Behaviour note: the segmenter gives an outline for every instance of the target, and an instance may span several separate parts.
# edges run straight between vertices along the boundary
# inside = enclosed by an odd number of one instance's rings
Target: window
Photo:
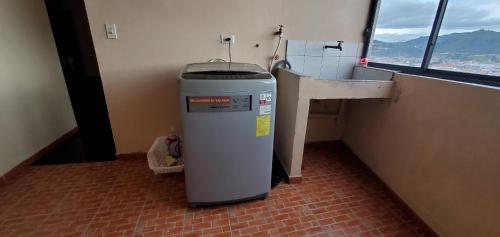
[[[497,0],[475,0],[472,5],[470,0],[449,0],[437,41],[431,60],[430,68],[489,75],[500,76],[500,2]]]
[[[419,0],[412,1],[390,0],[382,0],[379,12],[374,38],[371,47],[370,61],[407,66],[420,67],[425,51],[439,1]]]
[[[411,1],[391,0],[373,0],[372,18],[367,29],[369,46],[365,50],[364,55],[368,56],[371,66],[386,68],[411,73],[461,81],[500,86],[500,5],[497,0],[476,0],[472,2],[468,0],[415,0]]]

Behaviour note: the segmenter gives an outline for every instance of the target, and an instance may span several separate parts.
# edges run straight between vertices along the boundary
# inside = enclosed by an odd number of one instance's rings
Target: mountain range
[[[439,36],[437,42],[433,55],[434,58],[446,58],[460,60],[489,61],[490,62],[500,62],[500,32],[488,30],[479,30],[473,32],[455,33]],[[385,42],[378,40],[373,40],[372,55],[382,57],[411,57],[422,58],[430,36],[423,36],[414,39],[402,42]]]

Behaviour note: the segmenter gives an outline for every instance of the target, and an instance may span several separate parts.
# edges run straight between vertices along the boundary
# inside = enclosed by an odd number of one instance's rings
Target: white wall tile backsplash
[[[356,65],[357,58],[355,57],[340,57],[339,64],[338,68],[337,79],[352,79],[353,70],[355,65]]]
[[[305,55],[308,56],[316,56],[321,57],[323,56],[324,48],[325,43],[322,41],[306,41],[306,46]]]
[[[340,53],[341,55],[339,56],[348,57],[354,57],[358,56],[358,45],[360,44],[353,42],[344,42],[342,45],[343,49]]]
[[[287,59],[291,65],[291,69],[294,71],[298,72],[302,74],[303,72],[304,66],[304,62],[305,56],[301,55],[303,56],[292,55],[288,55],[287,58]]]
[[[319,79],[337,79],[338,68],[339,62],[339,57],[323,57],[322,66],[321,65],[320,75]]]
[[[326,57],[336,57],[341,56],[341,51],[337,49],[333,49],[329,48],[330,49],[325,49],[324,52],[323,56]],[[336,41],[329,41],[325,42],[325,45],[333,46],[337,46],[338,44],[338,42]]]
[[[286,53],[291,56],[294,55],[298,55],[303,56],[305,55],[305,51],[306,41],[296,40],[288,40],[287,42]]]
[[[319,78],[322,64],[322,57],[306,56],[305,57],[303,74],[310,76],[314,78]]]
[[[312,77],[316,79],[350,79],[352,76],[353,69],[361,55],[363,43],[355,42],[344,42],[342,51],[335,49],[325,49],[324,45],[338,45],[337,41],[316,41],[294,40],[288,40],[287,43],[286,57],[292,66],[292,70]]]

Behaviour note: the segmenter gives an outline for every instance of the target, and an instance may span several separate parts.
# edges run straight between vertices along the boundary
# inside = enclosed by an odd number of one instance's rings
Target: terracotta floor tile
[[[266,200],[258,200],[232,205],[192,209],[185,204],[184,178],[182,174],[154,175],[148,168],[146,160],[131,159],[108,162],[31,167],[15,181],[0,187],[0,236],[185,236],[212,236],[216,237],[247,236],[425,236],[425,230],[405,210],[404,206],[393,199],[381,183],[344,147],[332,143],[307,145],[304,156],[303,182],[295,185],[281,184],[273,190]]]

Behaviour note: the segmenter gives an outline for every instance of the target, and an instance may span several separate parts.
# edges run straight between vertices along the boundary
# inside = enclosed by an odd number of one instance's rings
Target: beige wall
[[[425,220],[440,236],[500,236],[500,204],[500,90],[492,88],[456,83],[401,74],[397,74],[395,80],[402,93],[397,102],[370,100],[352,101],[349,105],[349,113],[347,125],[343,139],[356,155],[360,158]]]
[[[155,137],[167,133],[171,126],[180,128],[180,121],[176,78],[183,65],[192,62],[206,61],[211,58],[227,58],[227,48],[219,43],[219,33],[235,33],[237,42],[232,49],[233,61],[252,62],[265,66],[276,42],[273,31],[278,24],[285,24],[285,38],[319,40],[341,39],[348,41],[361,41],[369,6],[368,0],[225,0],[151,0],[147,1],[127,0],[85,0],[109,111],[115,141],[118,153],[126,153],[147,150]],[[105,38],[104,23],[116,23],[119,35],[119,40],[109,40]],[[283,55],[285,43],[280,51]],[[260,48],[254,47],[258,43]]]
[[[309,112],[305,141],[307,143],[326,141],[339,140],[343,132],[345,121],[345,116],[344,107],[342,100],[310,100]]]
[[[64,79],[59,62],[45,7],[43,0],[1,0],[0,5],[0,130],[0,176],[76,126]]]

